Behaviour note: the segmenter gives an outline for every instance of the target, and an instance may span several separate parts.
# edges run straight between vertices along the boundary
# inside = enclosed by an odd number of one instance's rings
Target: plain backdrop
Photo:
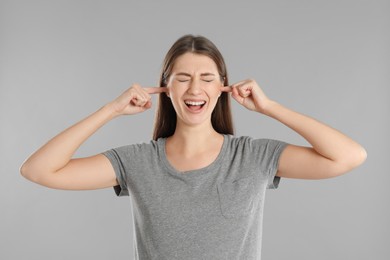
[[[55,135],[92,113],[119,95],[133,83],[149,86],[156,86],[163,59],[173,42],[184,34],[204,35],[214,42],[225,57],[231,83],[253,77],[268,96],[289,108],[311,116],[347,134],[363,145],[369,153],[364,165],[341,177],[317,181],[282,179],[279,189],[268,191],[264,218],[263,259],[315,259],[319,260],[338,259],[389,259],[390,221],[388,153],[390,125],[389,91],[390,73],[390,1],[369,0],[305,1],[276,0],[264,1],[74,1],[56,0],[52,1],[0,0],[0,156],[0,259],[133,259],[133,233],[130,197],[116,197],[112,188],[89,191],[68,191],[49,189],[28,181],[19,174],[19,167],[28,156]],[[121,145],[151,140],[155,106],[143,114],[118,118],[105,125],[79,148],[75,156],[90,156]],[[296,144],[307,145],[304,139],[279,122],[247,110],[232,100],[236,135],[249,135],[255,138],[273,138]]]

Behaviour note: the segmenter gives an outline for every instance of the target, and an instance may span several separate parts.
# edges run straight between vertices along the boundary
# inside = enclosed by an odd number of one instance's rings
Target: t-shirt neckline
[[[171,173],[177,176],[184,177],[182,178],[190,177],[199,176],[205,173],[215,170],[216,168],[221,166],[221,162],[225,154],[228,144],[228,140],[229,136],[224,134],[222,134],[224,139],[223,138],[223,143],[220,151],[218,155],[214,161],[210,164],[202,168],[197,169],[188,171],[182,171],[184,172],[179,171],[171,165],[166,156],[166,139],[168,138],[159,138],[158,141],[158,146],[160,157],[162,161],[165,168]]]

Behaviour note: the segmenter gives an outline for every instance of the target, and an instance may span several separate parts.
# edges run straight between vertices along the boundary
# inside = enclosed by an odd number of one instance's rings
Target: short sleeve
[[[121,147],[119,148],[113,149],[106,151],[101,154],[105,155],[108,158],[112,165],[114,169],[116,176],[119,185],[113,187],[115,192],[117,196],[129,196],[129,192],[127,184],[126,173],[124,163],[121,154],[122,154],[125,147]]]
[[[274,189],[278,188],[281,178],[276,175],[278,168],[280,155],[284,149],[288,144],[282,141],[270,139],[254,139],[252,145],[252,149],[254,150],[254,154],[259,160],[261,171],[266,175],[267,181],[267,189]]]

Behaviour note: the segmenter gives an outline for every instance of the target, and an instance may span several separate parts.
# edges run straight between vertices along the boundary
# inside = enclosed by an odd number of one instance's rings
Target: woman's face
[[[175,62],[167,84],[168,90],[168,94],[171,100],[177,115],[178,122],[188,125],[211,124],[211,115],[218,100],[221,91],[220,89],[223,85],[215,62],[207,56],[188,52],[178,57]]]

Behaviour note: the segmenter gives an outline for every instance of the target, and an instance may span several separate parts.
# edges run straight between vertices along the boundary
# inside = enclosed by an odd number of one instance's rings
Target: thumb
[[[232,96],[236,101],[242,105],[244,102],[244,97],[241,96],[238,91],[237,88],[233,87],[232,90]]]

